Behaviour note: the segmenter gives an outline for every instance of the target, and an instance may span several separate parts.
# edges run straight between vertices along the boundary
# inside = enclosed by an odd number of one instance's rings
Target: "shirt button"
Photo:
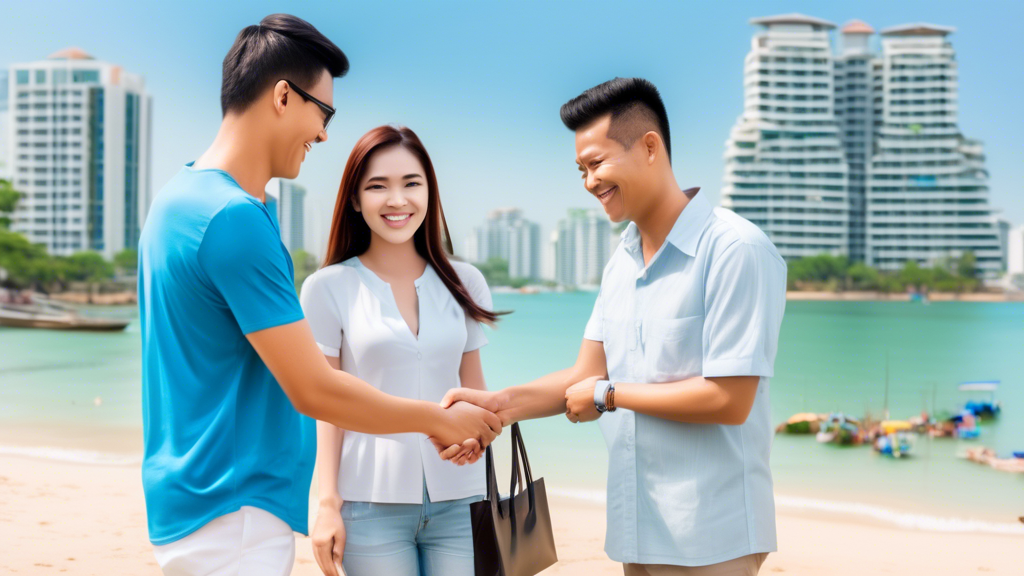
[[[417,359],[422,359],[422,354],[418,352],[417,355]]]

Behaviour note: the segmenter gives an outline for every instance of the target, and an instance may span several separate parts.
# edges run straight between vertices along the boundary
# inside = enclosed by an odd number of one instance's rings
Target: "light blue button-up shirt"
[[[716,564],[748,554],[776,551],[775,514],[769,456],[773,433],[770,417],[769,388],[785,304],[786,266],[773,244],[759,228],[729,210],[714,209],[696,187],[685,192],[691,198],[661,248],[645,267],[638,228],[630,223],[605,270],[600,291],[584,339],[603,342],[610,380],[654,385],[697,377],[760,376],[751,414],[743,425],[690,424],[671,421],[622,409],[603,414],[598,420],[609,450],[606,553],[618,562],[694,566]]]

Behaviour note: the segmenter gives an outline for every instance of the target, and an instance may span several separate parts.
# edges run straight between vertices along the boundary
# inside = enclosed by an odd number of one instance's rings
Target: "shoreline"
[[[1005,516],[980,511],[972,515],[931,505],[900,506],[883,499],[873,498],[871,492],[833,494],[827,493],[801,494],[800,490],[776,480],[775,498],[777,513],[783,515],[927,534],[956,534],[1024,536],[1024,525],[1015,520],[1024,509]],[[93,427],[77,425],[52,425],[36,423],[0,424],[0,464],[8,460],[36,462],[41,466],[57,465],[90,468],[131,469],[139,476],[142,459],[142,431],[140,427],[130,426]],[[579,487],[548,480],[550,496],[605,509],[605,489],[597,487]],[[1013,475],[1007,474],[1007,481],[1014,480]]]
[[[865,302],[869,301],[886,302],[911,302],[911,296],[906,293],[885,293],[874,291],[842,291],[838,292],[820,291],[789,290],[786,294],[787,301],[810,301]],[[51,299],[70,304],[104,306],[130,306],[137,305],[137,295],[133,292],[121,292],[101,294],[90,294],[82,292],[64,292],[51,295]],[[952,293],[932,292],[927,295],[928,301],[934,302],[1024,302],[1024,292],[1012,292],[994,293],[986,292],[964,293]],[[534,290],[524,290],[498,286],[491,289],[495,294],[522,294],[526,295],[552,293],[561,293],[557,290],[547,288]],[[577,290],[576,291],[589,292],[589,290]]]
[[[93,466],[0,455],[0,538],[9,545],[0,559],[0,573],[47,574],[64,571],[80,574],[160,574],[147,537],[144,500],[137,465]],[[779,551],[770,554],[761,571],[765,574],[856,576],[867,573],[969,573],[1016,574],[1019,570],[1018,552],[1024,541],[1024,536],[991,534],[936,533],[839,520],[817,512],[792,512],[785,508],[777,513]],[[622,573],[621,565],[608,559],[603,550],[606,517],[602,505],[564,496],[550,489],[549,501],[559,563],[542,573],[546,576],[616,576]],[[296,559],[293,574],[301,576],[320,575],[307,537],[296,534]]]
[[[868,301],[891,302],[911,302],[911,294],[903,293],[895,293],[889,294],[871,291],[855,291],[837,292],[815,291],[787,291],[787,300],[798,301]],[[983,292],[962,294],[931,292],[927,296],[929,302],[1024,302],[1024,293],[987,293]]]

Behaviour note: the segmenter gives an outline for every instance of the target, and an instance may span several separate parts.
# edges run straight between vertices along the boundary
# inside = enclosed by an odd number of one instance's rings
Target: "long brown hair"
[[[362,215],[354,209],[353,199],[357,197],[359,183],[373,154],[390,147],[401,146],[417,157],[424,169],[428,188],[428,200],[427,213],[423,223],[416,231],[413,238],[415,249],[436,271],[448,290],[468,315],[478,322],[496,323],[497,315],[474,302],[449,261],[448,254],[453,254],[450,236],[441,204],[435,171],[426,149],[413,131],[405,127],[385,125],[370,130],[356,143],[348,159],[339,189],[323,268],[365,253],[370,246],[371,232]]]

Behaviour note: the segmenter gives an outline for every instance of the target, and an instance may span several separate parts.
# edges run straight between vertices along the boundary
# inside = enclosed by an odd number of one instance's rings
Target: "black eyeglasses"
[[[324,103],[306,92],[297,86],[290,80],[284,79],[285,82],[302,97],[306,100],[314,103],[324,112],[325,116],[323,124],[324,131],[326,131],[336,112],[336,109]]]

